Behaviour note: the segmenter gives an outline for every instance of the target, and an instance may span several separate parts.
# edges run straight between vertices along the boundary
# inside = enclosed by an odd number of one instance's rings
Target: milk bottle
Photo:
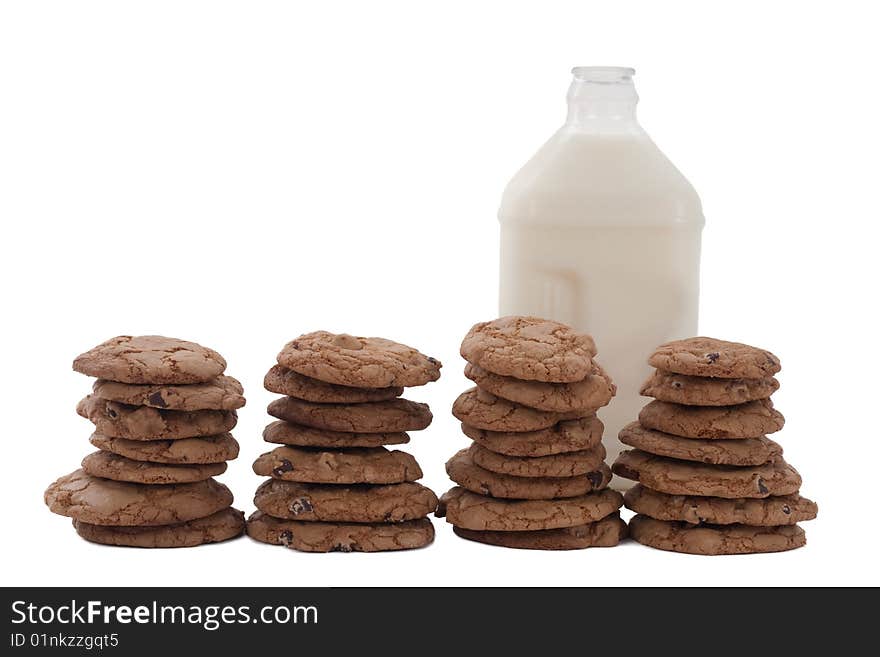
[[[578,67],[569,89],[567,121],[509,182],[501,202],[500,315],[535,315],[561,321],[593,335],[599,350],[598,360],[614,379],[619,391],[609,406],[598,412],[606,427],[604,440],[611,462],[622,448],[616,436],[621,427],[634,419],[647,400],[639,396],[639,387],[651,372],[645,361],[657,344],[697,334],[701,232],[704,222],[700,201],[692,186],[652,141],[636,120],[637,96],[632,79],[633,69],[613,67]]]

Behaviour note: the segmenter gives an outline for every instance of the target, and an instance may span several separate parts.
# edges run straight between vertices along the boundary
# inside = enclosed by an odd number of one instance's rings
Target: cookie
[[[663,401],[694,406],[729,406],[769,398],[779,387],[779,381],[773,377],[767,377],[750,379],[736,378],[715,378],[692,376],[659,370],[655,370],[651,376],[641,387],[640,394]]]
[[[273,517],[307,521],[380,523],[385,522],[401,522],[425,517],[435,511],[438,501],[436,495],[426,487],[414,482],[386,485],[357,485],[351,486],[306,484],[270,479],[261,484],[255,493],[254,504],[258,509]]]
[[[479,531],[535,531],[576,526],[598,521],[617,511],[623,505],[623,498],[620,493],[611,489],[563,499],[537,500],[508,500],[479,495],[460,487],[455,487],[443,495],[446,522],[461,528]]]
[[[616,393],[616,387],[601,367],[594,363],[592,372],[582,380],[572,383],[547,383],[539,381],[527,381],[492,373],[472,363],[467,363],[464,374],[476,383],[478,387],[504,399],[535,409],[554,412],[569,412],[573,411],[590,412],[607,405]]]
[[[430,425],[433,417],[428,405],[403,399],[357,404],[322,404],[304,401],[290,397],[282,397],[270,403],[268,407],[268,413],[279,419],[315,428],[333,431],[359,433],[384,433],[423,429]]]
[[[342,523],[308,522],[270,517],[259,510],[248,518],[246,531],[251,538],[261,542],[284,546],[304,552],[375,552],[411,549],[424,547],[434,540],[434,530],[430,520],[425,518],[397,523]]]
[[[462,422],[478,429],[493,431],[529,432],[548,428],[563,420],[574,419],[579,415],[577,413],[567,414],[556,413],[529,408],[498,397],[477,387],[472,387],[461,394],[455,401],[452,408],[453,415]]]
[[[757,438],[769,433],[773,433],[782,429],[785,420],[782,414],[774,408],[772,403],[768,398],[734,406],[716,407],[688,406],[655,400],[646,405],[639,414],[639,422],[644,427],[683,437],[713,439],[726,439]]]
[[[511,456],[530,457],[538,457],[580,451],[593,448],[601,443],[604,425],[594,414],[584,418],[562,421],[549,428],[531,432],[499,432],[483,430],[465,424],[461,425],[463,433],[480,445],[494,452]]]
[[[627,524],[615,513],[599,521],[578,526],[557,529],[533,531],[478,531],[465,529],[453,526],[454,533],[460,537],[472,541],[503,547],[523,549],[550,550],[564,550],[583,549],[593,547],[614,547],[627,535]]]
[[[94,396],[107,400],[135,406],[147,406],[161,409],[187,411],[204,410],[234,410],[244,406],[243,388],[239,381],[230,376],[223,375],[206,382],[186,385],[130,384],[100,379],[94,382],[93,387]]]
[[[207,437],[150,441],[111,437],[95,432],[90,438],[90,442],[99,449],[138,461],[172,464],[206,464],[219,463],[237,458],[239,451],[239,443],[228,433]]]
[[[658,347],[648,359],[649,364],[658,369],[681,374],[704,377],[731,378],[748,378],[755,379],[769,377],[779,372],[781,368],[779,359],[771,352],[744,344],[705,337],[696,337],[669,342]]]
[[[628,490],[624,496],[625,506],[639,514],[666,521],[682,521],[692,524],[707,523],[723,525],[740,524],[755,526],[772,526],[791,525],[816,518],[818,511],[816,503],[797,494],[769,497],[761,499],[732,499],[664,494],[637,484]]]
[[[296,398],[317,403],[360,403],[390,400],[400,396],[403,392],[403,387],[363,388],[339,385],[308,377],[275,364],[267,373],[264,378],[264,387],[269,391]]]
[[[756,527],[738,524],[728,525],[690,525],[686,523],[656,520],[647,516],[637,515],[629,522],[629,535],[638,542],[659,549],[690,554],[713,555],[744,554],[787,551],[806,545],[806,538],[803,529],[796,525],[772,527]]]
[[[534,317],[506,316],[492,321],[477,323],[470,330],[462,342],[460,352],[464,359],[492,373],[524,380],[557,383],[571,383],[585,379],[591,373],[593,366],[592,357],[596,355],[596,347],[590,335],[578,333],[568,326],[554,321]]]
[[[160,336],[117,336],[106,341],[77,357],[73,363],[73,370],[89,376],[119,382],[137,384],[190,384],[206,382],[222,374],[226,367],[226,361],[215,351],[193,342]]]
[[[622,443],[652,454],[678,459],[712,464],[741,466],[760,465],[780,458],[783,452],[782,447],[777,443],[765,437],[733,440],[722,440],[686,438],[644,428],[637,422],[632,422],[624,427],[619,434],[619,438]]]
[[[400,451],[390,451],[382,447],[327,450],[283,446],[261,455],[253,464],[253,470],[257,475],[304,483],[349,484],[363,483],[388,484],[419,480],[423,475],[415,459],[410,454]]]
[[[438,379],[442,365],[438,360],[427,356],[408,346],[382,338],[370,338],[316,331],[301,336],[285,345],[277,357],[278,364],[303,375],[333,384],[362,388],[376,388],[420,386]]]
[[[245,531],[244,513],[230,507],[209,516],[177,524],[151,527],[117,527],[97,525],[75,520],[73,524],[78,534],[83,538],[91,542],[107,545],[148,548],[165,548],[192,547],[204,544],[224,541],[238,537]]]
[[[410,442],[410,437],[405,432],[363,433],[340,432],[314,428],[299,424],[278,420],[266,426],[263,433],[264,441],[272,443],[308,447],[340,448],[357,447],[376,447],[385,445],[404,444]]]
[[[801,477],[795,469],[780,458],[775,462],[759,466],[742,467],[710,465],[655,456],[639,450],[629,450],[621,453],[612,467],[614,474],[636,481],[653,490],[674,495],[690,495],[729,498],[762,498],[797,493],[801,483]]]
[[[602,444],[588,450],[538,457],[515,457],[495,453],[478,444],[470,446],[471,458],[476,465],[493,472],[521,477],[574,477],[596,471],[604,462],[606,451]]]
[[[236,411],[203,410],[199,411],[186,411],[164,410],[143,406],[132,406],[104,400],[90,394],[78,403],[76,410],[79,415],[90,420],[95,426],[97,432],[112,437],[119,437],[134,440],[151,440],[174,439],[208,436],[226,433],[235,426],[237,419]]]
[[[80,465],[86,474],[116,481],[154,485],[159,484],[175,484],[202,481],[223,473],[227,468],[226,463],[204,464],[163,464],[138,461],[104,451],[98,451],[85,456]]]
[[[187,484],[153,485],[125,483],[90,476],[80,469],[60,478],[48,487],[44,495],[44,501],[52,512],[91,524],[114,526],[150,526],[175,524],[209,516],[231,505],[234,498],[227,487],[212,479]]]
[[[519,477],[491,472],[474,464],[468,449],[462,449],[446,462],[446,470],[449,478],[460,486],[474,493],[502,499],[517,499],[540,500],[575,497],[606,488],[611,479],[611,471],[604,463],[595,471],[583,476],[559,478]]]

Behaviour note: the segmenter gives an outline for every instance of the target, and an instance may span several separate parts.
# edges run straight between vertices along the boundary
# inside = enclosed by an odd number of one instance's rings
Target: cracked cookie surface
[[[230,376],[222,375],[203,383],[180,385],[164,384],[129,384],[100,379],[93,383],[93,393],[96,397],[129,405],[154,407],[160,409],[188,411],[203,410],[235,410],[245,405],[242,386],[238,380]]]
[[[422,478],[422,472],[413,456],[405,452],[378,447],[337,450],[313,449],[288,446],[283,446],[261,455],[253,464],[253,470],[257,475],[303,483],[348,484],[366,483],[379,484],[390,484],[416,480]]]
[[[166,548],[189,547],[210,543],[226,541],[242,535],[245,529],[244,514],[238,510],[230,507],[209,516],[181,523],[151,527],[114,527],[97,525],[75,520],[74,525],[76,531],[83,538],[91,542],[108,545],[147,548]]]
[[[470,330],[461,344],[460,353],[464,359],[490,372],[519,379],[558,383],[571,383],[585,379],[592,372],[592,357],[596,355],[596,348],[592,338],[560,323],[535,317],[519,316],[506,316],[492,321],[476,323]]]
[[[317,331],[303,335],[284,346],[277,358],[278,364],[303,375],[329,383],[360,388],[375,388],[420,386],[438,379],[442,365],[439,361],[403,344],[377,337],[358,337],[345,334],[335,334],[325,331]]]
[[[784,425],[784,416],[775,409],[768,398],[734,406],[710,407],[688,406],[655,400],[646,405],[639,413],[639,422],[644,427],[683,437],[713,439],[757,438],[780,430]]]
[[[99,449],[138,461],[173,464],[207,464],[218,463],[236,459],[239,453],[239,443],[228,433],[198,438],[155,440],[133,440],[108,436],[95,432],[90,438],[90,442]]]
[[[533,409],[498,397],[477,387],[473,387],[462,393],[455,401],[452,408],[453,415],[462,422],[478,429],[503,432],[528,432],[549,428],[563,420],[578,418],[579,413],[557,413]]]
[[[343,432],[320,429],[282,420],[278,420],[266,426],[263,432],[264,441],[271,443],[308,447],[340,448],[357,447],[376,447],[386,445],[405,444],[411,440],[406,432],[389,432],[367,433]]]
[[[583,549],[593,547],[614,547],[627,535],[627,524],[615,513],[597,522],[566,528],[532,531],[481,531],[465,529],[453,526],[454,533],[464,539],[496,546],[521,549],[554,550],[564,550]]]
[[[221,474],[226,471],[226,463],[202,464],[166,464],[138,461],[105,451],[98,451],[86,456],[81,463],[82,470],[92,476],[118,481],[153,485],[187,483],[202,481]]]
[[[484,469],[498,473],[522,477],[571,477],[585,475],[598,469],[604,462],[606,454],[605,448],[600,444],[591,449],[574,452],[537,457],[523,457],[509,456],[495,453],[478,444],[473,444],[469,449],[473,462]]]
[[[659,370],[655,370],[651,377],[641,386],[640,395],[672,403],[699,406],[729,406],[769,398],[779,387],[779,381],[774,377],[748,379],[740,378],[716,378],[692,376]]]
[[[549,428],[530,432],[502,432],[479,429],[462,423],[461,427],[464,434],[480,445],[494,452],[511,456],[538,457],[577,451],[593,448],[601,442],[604,426],[597,416],[593,415],[583,418],[562,421]]]
[[[629,534],[637,542],[659,549],[690,554],[709,555],[742,554],[785,551],[799,548],[806,544],[806,538],[803,529],[796,525],[773,527],[756,527],[745,525],[701,525],[695,526],[685,523],[656,520],[647,516],[637,515],[629,522]]]
[[[780,360],[769,351],[741,343],[731,342],[709,337],[695,337],[687,339],[668,342],[658,347],[648,359],[649,364],[655,368],[681,374],[705,377],[732,378],[764,378],[775,374],[781,370]]]
[[[162,336],[117,336],[106,341],[77,357],[73,363],[73,369],[78,372],[101,379],[134,384],[189,384],[205,382],[222,374],[226,367],[226,361],[215,351],[196,343]]]
[[[401,399],[355,404],[324,404],[309,402],[289,397],[282,397],[270,403],[267,410],[270,415],[279,419],[324,430],[357,433],[378,433],[401,432],[423,429],[430,425],[433,417],[428,405]]]

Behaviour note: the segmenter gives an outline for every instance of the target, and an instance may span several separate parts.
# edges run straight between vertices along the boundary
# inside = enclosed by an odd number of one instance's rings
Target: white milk
[[[611,462],[622,448],[616,436],[623,425],[635,419],[647,399],[639,397],[639,387],[651,371],[645,359],[661,342],[697,335],[701,230],[704,223],[700,201],[692,186],[657,147],[636,120],[637,95],[632,81],[633,69],[602,67],[576,68],[568,95],[568,120],[513,178],[505,190],[499,214],[501,229],[500,315],[527,314],[560,320],[594,336],[599,352],[598,361],[608,370],[618,387],[617,397],[599,413],[606,426],[604,439]]]

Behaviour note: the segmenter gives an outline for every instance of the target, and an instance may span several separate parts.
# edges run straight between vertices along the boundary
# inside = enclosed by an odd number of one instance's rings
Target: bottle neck
[[[580,130],[602,132],[625,132],[642,131],[636,119],[636,109],[638,98],[632,79],[633,69],[610,67],[578,67],[573,70],[574,76],[567,95],[568,110],[566,125]]]

